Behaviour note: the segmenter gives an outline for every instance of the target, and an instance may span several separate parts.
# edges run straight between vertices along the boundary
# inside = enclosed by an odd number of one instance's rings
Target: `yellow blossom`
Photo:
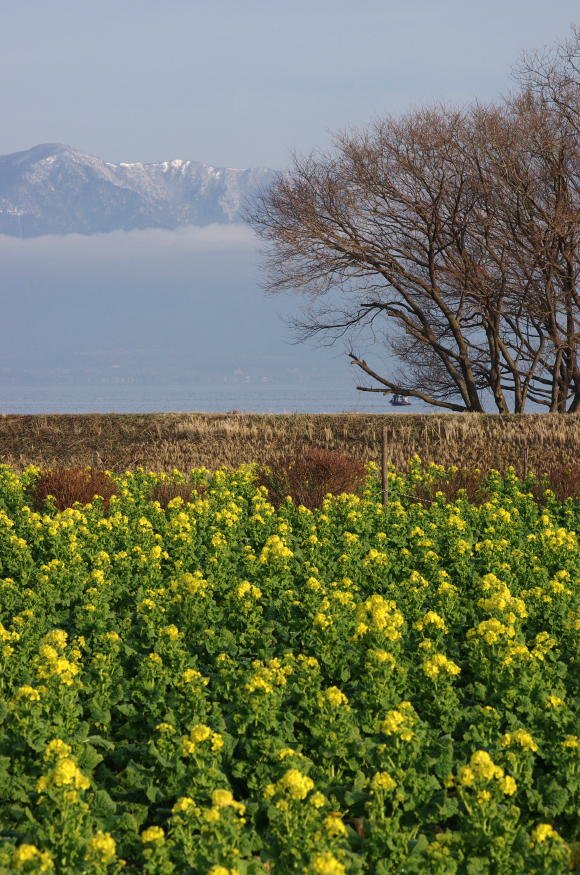
[[[200,745],[208,741],[211,742],[210,746],[212,751],[216,752],[222,749],[223,745],[223,738],[217,733],[213,732],[210,728],[203,724],[197,724],[191,731],[189,736],[182,739],[183,747],[183,751],[185,756],[195,755]]]
[[[199,683],[203,685],[203,686],[207,686],[209,682],[209,679],[202,676],[201,673],[193,669],[187,669],[184,673],[181,681],[179,685],[183,686],[195,683]],[[218,656],[218,662],[220,662],[220,658]],[[223,653],[221,656],[225,656]]]
[[[444,673],[451,675],[458,675],[461,671],[460,667],[450,660],[443,654],[435,653],[428,659],[423,662],[423,669],[425,673],[429,678],[433,679]]]
[[[500,788],[504,794],[509,795],[514,795],[517,790],[517,785],[515,780],[510,776],[505,776],[500,780],[499,784]]]
[[[174,805],[171,812],[175,815],[179,814],[183,812],[187,812],[191,808],[196,808],[194,800],[189,797],[180,797]]]
[[[371,784],[371,794],[374,794],[378,790],[389,792],[395,789],[397,785],[396,781],[390,776],[388,772],[377,772],[373,778]]]
[[[28,685],[25,685],[17,689],[14,699],[17,703],[23,699],[27,699],[30,701],[40,701],[40,696],[39,691],[35,689]]]
[[[318,703],[321,707],[327,703],[334,707],[339,707],[343,705],[348,705],[348,698],[335,686],[329,688],[323,693],[318,693]]]
[[[537,752],[538,750],[538,746],[535,742],[530,734],[525,729],[519,729],[513,732],[505,734],[502,740],[502,746],[509,746],[513,743],[517,743],[526,750]]]
[[[245,811],[245,805],[239,803],[235,800],[231,791],[224,789],[216,789],[211,796],[213,806],[219,809],[230,807],[235,809],[242,815]]]
[[[143,843],[153,843],[160,845],[164,843],[165,839],[165,835],[163,829],[157,826],[152,826],[144,831],[141,835],[141,839]]]
[[[551,825],[547,824],[539,824],[532,834],[533,839],[538,843],[542,843],[548,839],[557,839],[561,838]]]
[[[327,834],[333,837],[339,837],[346,836],[348,833],[347,829],[339,815],[338,817],[330,815],[324,819],[323,825]]]
[[[490,780],[495,778],[500,779],[504,777],[504,772],[502,768],[494,764],[488,752],[480,749],[472,754],[469,765],[461,768],[459,772],[459,782],[464,786],[472,787],[476,780],[481,779]]]
[[[414,626],[417,630],[422,631],[427,625],[432,625],[446,633],[448,630],[445,621],[435,612],[430,610],[425,614],[423,618],[415,623]]]
[[[116,854],[116,841],[109,833],[99,830],[96,835],[89,842],[88,853],[85,859],[88,859],[90,855],[96,856],[100,857],[103,863],[110,863],[114,858]]]
[[[39,867],[35,871],[46,872],[54,870],[54,864],[48,852],[41,852],[35,845],[23,843],[15,850],[12,859],[14,868],[18,869],[22,868],[32,861],[36,861]]]
[[[346,871],[344,867],[336,857],[330,852],[317,854],[312,858],[308,869],[304,870],[305,875],[346,875]]]
[[[413,710],[410,702],[403,702],[395,709],[393,709],[387,713],[385,718],[380,724],[380,730],[387,735],[398,734],[402,741],[411,741],[414,737],[414,733],[412,729],[414,725]]]
[[[71,747],[60,739],[55,739],[49,743],[45,752],[44,761],[48,762],[54,759],[68,758],[72,751]]]

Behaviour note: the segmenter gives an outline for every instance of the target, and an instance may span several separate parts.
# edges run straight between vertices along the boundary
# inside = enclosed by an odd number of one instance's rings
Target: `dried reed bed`
[[[120,473],[140,467],[155,471],[187,470],[204,465],[212,471],[223,465],[231,467],[250,462],[262,463],[277,454],[301,451],[308,447],[340,451],[360,460],[379,462],[382,426],[387,426],[390,459],[399,469],[407,469],[409,459],[416,453],[427,462],[503,471],[511,464],[522,473],[524,447],[529,451],[529,470],[540,474],[557,464],[574,464],[580,461],[580,415],[560,416],[545,414],[501,417],[487,414],[416,415],[398,414],[299,414],[269,415],[233,412],[225,414],[207,413],[47,415],[0,415],[0,462],[21,471],[28,463],[47,468],[91,466]]]

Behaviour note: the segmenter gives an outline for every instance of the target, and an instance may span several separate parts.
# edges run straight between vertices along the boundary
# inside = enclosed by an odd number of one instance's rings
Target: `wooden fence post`
[[[382,432],[382,499],[383,505],[388,505],[388,480],[387,441],[387,428],[383,425]]]

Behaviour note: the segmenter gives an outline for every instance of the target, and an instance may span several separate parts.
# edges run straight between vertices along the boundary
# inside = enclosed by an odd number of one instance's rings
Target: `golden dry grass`
[[[529,470],[542,474],[556,464],[574,464],[580,459],[580,415],[560,416],[545,414],[502,417],[484,414],[417,415],[393,414],[250,414],[233,412],[225,414],[211,413],[41,415],[0,415],[0,462],[21,471],[28,463],[44,468],[88,466],[119,472],[141,468],[154,471],[189,470],[203,465],[213,470],[223,465],[231,467],[250,462],[262,463],[273,456],[310,447],[337,450],[362,460],[379,462],[382,425],[388,428],[390,461],[403,470],[415,452],[427,462],[504,471],[509,464],[522,472],[524,447],[529,447]]]

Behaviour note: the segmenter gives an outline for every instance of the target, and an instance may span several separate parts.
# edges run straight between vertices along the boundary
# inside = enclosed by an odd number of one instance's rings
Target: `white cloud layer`
[[[125,262],[133,258],[141,260],[160,259],[183,259],[199,253],[234,252],[252,252],[256,246],[256,235],[247,225],[223,225],[213,224],[203,227],[187,226],[174,230],[152,229],[125,231],[119,230],[104,234],[87,235],[73,234],[60,236],[50,235],[25,239],[0,234],[0,257],[5,265],[7,260],[14,263],[25,262],[29,264],[46,262],[91,263],[119,259]]]

